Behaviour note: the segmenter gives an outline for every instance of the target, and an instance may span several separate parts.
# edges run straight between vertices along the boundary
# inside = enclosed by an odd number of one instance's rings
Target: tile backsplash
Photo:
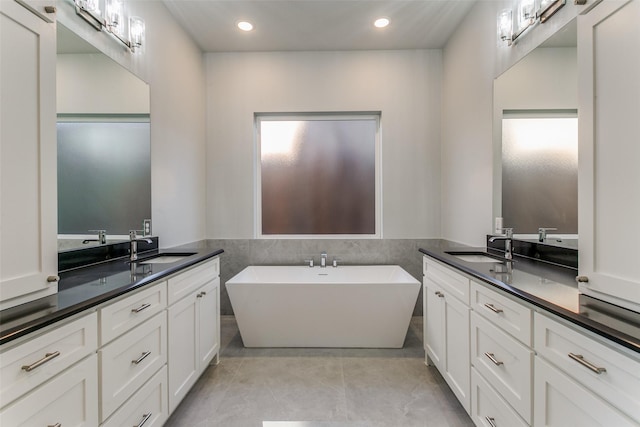
[[[320,262],[320,254],[326,251],[328,266],[335,257],[340,260],[339,265],[371,265],[375,264],[400,265],[410,274],[422,283],[422,255],[417,250],[429,240],[421,239],[210,239],[201,242],[208,248],[221,248],[225,251],[221,256],[221,293],[220,302],[221,314],[228,315],[233,313],[224,283],[247,266],[254,265],[304,265],[304,260],[312,258],[317,266]],[[414,316],[422,316],[422,297],[420,292],[413,312]]]

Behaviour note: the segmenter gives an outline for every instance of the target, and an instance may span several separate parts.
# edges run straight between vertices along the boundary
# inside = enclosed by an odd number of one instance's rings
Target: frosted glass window
[[[150,123],[148,117],[137,122],[115,121],[105,118],[89,118],[82,121],[59,121],[57,125],[58,153],[58,228],[59,234],[92,234],[87,231],[105,229],[108,235],[127,235],[131,229],[141,229],[143,220],[151,217],[151,170],[150,147]]]
[[[379,217],[377,208],[379,199],[378,173],[378,139],[379,115],[349,115],[257,116],[259,162],[258,167],[258,234],[262,236],[377,236]]]
[[[516,114],[503,116],[502,123],[502,215],[506,226],[513,227],[516,233],[537,233],[539,227],[549,227],[558,228],[552,233],[574,234],[578,232],[577,214],[578,194],[578,126],[577,117],[531,117]]]

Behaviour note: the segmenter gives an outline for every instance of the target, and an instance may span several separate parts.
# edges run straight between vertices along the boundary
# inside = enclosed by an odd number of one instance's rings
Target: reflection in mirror
[[[577,112],[509,111],[504,110],[502,121],[502,213],[503,221],[524,234],[538,233],[539,227],[552,228],[554,233],[577,234],[577,203],[578,141]]]
[[[494,87],[494,163],[496,167],[494,178],[494,211],[496,217],[502,217],[504,227],[513,227],[517,237],[538,239],[538,228],[551,228],[544,243],[553,244],[562,239],[577,239],[577,46],[576,24],[574,20],[495,80]]]
[[[58,226],[60,250],[99,245],[98,230],[106,230],[107,242],[126,238],[130,229],[142,229],[143,220],[151,218],[151,197],[149,91],[148,85],[62,25],[58,23],[57,87],[58,137]]]

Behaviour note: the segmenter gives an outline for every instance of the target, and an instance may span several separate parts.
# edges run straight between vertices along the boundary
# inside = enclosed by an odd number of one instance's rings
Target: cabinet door
[[[441,288],[428,278],[424,277],[424,288],[423,297],[425,301],[424,305],[426,310],[425,317],[424,340],[426,352],[432,363],[442,371],[444,368],[444,360],[445,342],[444,333],[445,329],[444,324],[444,294]]]
[[[217,278],[205,286],[196,295],[200,295],[198,305],[198,313],[199,333],[198,340],[199,372],[203,372],[219,350],[219,286],[220,280]]]
[[[535,359],[534,410],[534,425],[538,427],[556,426],[561,427],[571,426],[590,427],[625,427],[638,426],[636,424],[574,381],[559,370],[549,364],[537,355]]]
[[[447,382],[458,399],[467,412],[470,413],[470,327],[469,315],[470,311],[469,307],[452,296],[445,294],[444,301],[445,350],[446,364],[444,375]]]
[[[640,0],[605,1],[587,14],[579,17],[578,26],[579,114],[579,227],[580,275],[588,277],[588,283],[581,283],[581,290],[631,309],[640,310],[640,265],[636,243],[640,238],[640,169],[637,164],[640,157],[640,59]]]
[[[470,378],[469,307],[440,287],[426,276],[424,282],[425,289],[423,294],[426,310],[425,339],[427,355],[435,365],[467,412],[470,412]]]
[[[56,18],[56,12],[55,8],[56,4],[56,0],[15,0],[31,11],[46,22],[55,22]]]
[[[57,208],[56,149],[56,100],[55,96],[56,74],[56,42],[55,25],[47,23],[25,8],[14,1],[0,1],[0,169],[0,200],[2,228],[0,242],[0,310],[57,292],[57,282],[47,280],[57,280]]]
[[[201,290],[197,290],[168,308],[168,355],[169,377],[169,413],[173,412],[177,406],[198,378],[199,359],[197,351],[197,344],[199,335],[198,324],[198,300],[196,296]]]

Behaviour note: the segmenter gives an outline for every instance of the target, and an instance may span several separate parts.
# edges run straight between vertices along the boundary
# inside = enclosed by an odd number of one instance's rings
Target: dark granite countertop
[[[59,290],[56,294],[0,311],[0,345],[20,337],[132,291],[175,273],[183,269],[223,253],[222,249],[207,247],[206,242],[195,242],[173,248],[149,251],[139,254],[139,260],[132,266],[126,257],[60,273]],[[160,254],[189,254],[188,256],[174,262],[164,263],[142,264],[146,260]]]
[[[515,256],[511,271],[506,268],[508,262],[498,260],[494,263],[488,262],[466,262],[447,252],[487,252],[487,248],[476,248],[446,240],[434,239],[426,246],[420,248],[420,252],[459,270],[483,282],[487,283],[523,300],[552,313],[636,352],[640,353],[640,314],[579,293],[575,279],[578,270],[571,268],[565,268]],[[492,254],[501,255],[500,251],[489,250]]]

